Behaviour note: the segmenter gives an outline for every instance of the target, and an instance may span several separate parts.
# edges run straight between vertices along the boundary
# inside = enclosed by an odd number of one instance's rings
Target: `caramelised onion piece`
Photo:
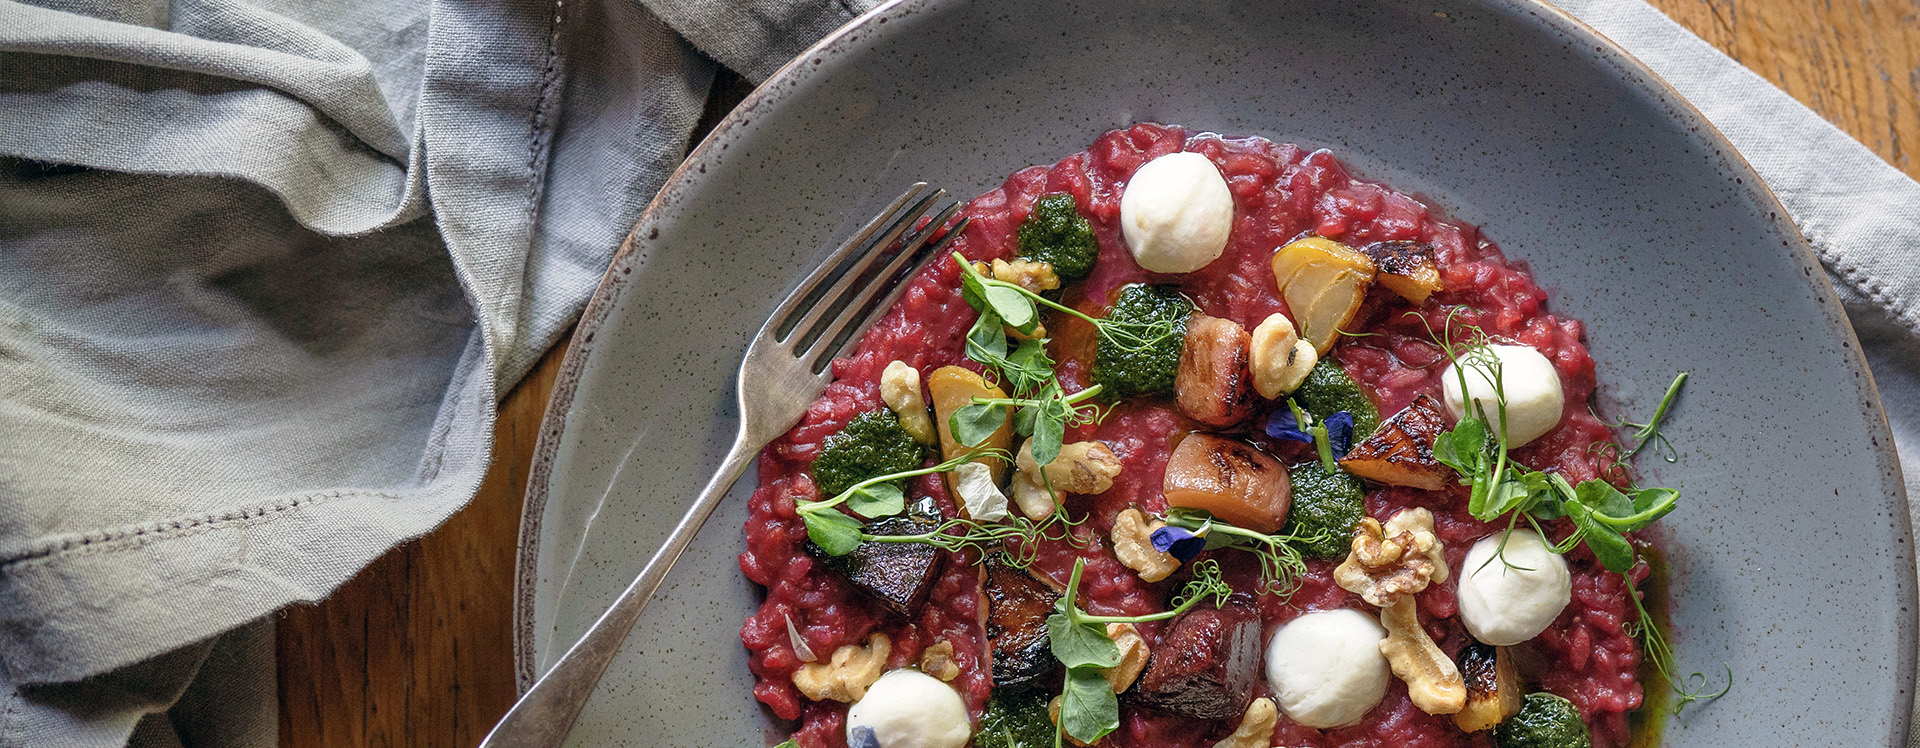
[[[1179,443],[1169,458],[1162,491],[1170,506],[1204,510],[1231,524],[1269,534],[1276,532],[1286,520],[1291,494],[1287,471],[1278,461],[1247,444],[1207,434],[1192,433]]]
[[[1251,417],[1256,401],[1249,361],[1250,333],[1233,321],[1195,313],[1189,320],[1175,382],[1176,400],[1184,414],[1203,424],[1221,429],[1237,424]]]
[[[1306,237],[1292,242],[1277,250],[1272,260],[1272,269],[1279,289],[1300,331],[1301,337],[1312,343],[1319,354],[1325,355],[1338,340],[1340,329],[1355,317],[1376,274],[1376,268],[1370,258],[1340,243],[1320,237]]]

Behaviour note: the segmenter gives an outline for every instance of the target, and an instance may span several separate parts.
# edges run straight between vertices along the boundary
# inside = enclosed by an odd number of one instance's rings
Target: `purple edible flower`
[[[1271,437],[1309,443],[1313,443],[1313,437],[1301,429],[1290,408],[1282,407],[1272,412],[1265,426],[1265,432]]]
[[[1206,542],[1205,538],[1180,527],[1167,526],[1155,530],[1150,537],[1153,547],[1158,551],[1172,555],[1183,563],[1191,562],[1205,547]]]
[[[1328,417],[1325,422],[1329,443],[1336,458],[1343,457],[1352,447],[1354,427],[1354,420],[1352,414],[1347,411],[1339,411]]]
[[[860,725],[852,728],[848,733],[848,748],[881,748],[874,730],[870,726]]]

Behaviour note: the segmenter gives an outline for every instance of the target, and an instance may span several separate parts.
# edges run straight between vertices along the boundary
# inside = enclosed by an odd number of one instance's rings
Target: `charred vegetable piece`
[[[1253,697],[1261,672],[1261,622],[1252,604],[1243,597],[1235,597],[1222,607],[1197,607],[1174,621],[1168,628],[1130,694],[1134,703],[1170,713],[1206,720],[1238,720]]]
[[[1301,548],[1307,556],[1325,559],[1343,559],[1349,552],[1354,527],[1365,517],[1363,485],[1358,478],[1343,471],[1328,472],[1318,460],[1312,460],[1289,466],[1288,471],[1292,494],[1291,505],[1283,534],[1299,537],[1321,536],[1317,540],[1301,544]]]
[[[1169,505],[1204,510],[1222,520],[1241,527],[1270,534],[1278,530],[1288,515],[1291,491],[1287,471],[1278,461],[1247,444],[1207,434],[1192,433],[1179,443],[1169,458],[1163,484],[1163,493]]]
[[[1369,397],[1339,363],[1330,358],[1322,357],[1295,391],[1292,397],[1318,421],[1323,421],[1338,411],[1348,411],[1354,419],[1354,434],[1371,434],[1378,428],[1380,418],[1378,410]]]
[[[1519,712],[1499,724],[1494,731],[1495,744],[1500,748],[1592,748],[1589,732],[1576,707],[1566,699],[1549,693],[1537,692],[1525,695]]]
[[[1300,330],[1301,337],[1311,342],[1320,354],[1325,355],[1340,339],[1339,330],[1351,321],[1357,313],[1376,274],[1371,258],[1338,242],[1320,237],[1306,237],[1290,243],[1277,250],[1272,260],[1272,268],[1279,290]]]
[[[865,480],[887,474],[912,470],[920,466],[925,454],[923,447],[900,424],[897,416],[890,410],[881,408],[855,416],[841,431],[825,438],[821,451],[812,464],[813,477],[821,498],[832,497]]]
[[[1075,198],[1071,194],[1062,192],[1042,195],[1034,204],[1028,216],[1018,229],[1017,236],[1019,257],[1048,263],[1061,281],[1069,283],[1077,281],[1089,275],[1098,258],[1099,248],[1090,223],[1079,214]]]
[[[983,593],[989,607],[985,627],[992,655],[993,683],[996,689],[1024,686],[1052,673],[1058,667],[1049,646],[1046,618],[1052,613],[1060,594],[1025,570],[1009,564],[1004,553],[995,551],[986,557]]]
[[[1102,396],[1117,400],[1137,395],[1169,394],[1172,390],[1180,361],[1187,321],[1194,308],[1192,302],[1171,287],[1131,284],[1121,288],[1107,314],[1112,333],[1100,335],[1095,348],[1095,359],[1090,376],[1093,382],[1104,386]],[[1129,335],[1137,339],[1117,341],[1111,334]]]
[[[1454,723],[1464,732],[1475,732],[1489,729],[1518,712],[1521,707],[1517,669],[1513,659],[1505,648],[1474,642],[1462,649],[1459,659],[1459,668],[1466,684],[1467,696],[1465,707],[1453,716]]]
[[[1257,400],[1249,364],[1249,333],[1236,322],[1195,313],[1188,322],[1175,385],[1177,403],[1187,416],[1207,426],[1223,428],[1238,424],[1251,416]]]
[[[943,553],[933,546],[916,543],[862,543],[851,552],[840,556],[829,556],[809,541],[806,549],[829,568],[837,572],[887,610],[904,617],[913,617],[925,601],[940,568]],[[872,535],[901,535],[927,533],[939,525],[938,518],[911,513],[872,522],[863,531]]]
[[[1423,304],[1429,296],[1443,289],[1441,277],[1432,256],[1433,247],[1416,241],[1401,240],[1376,242],[1361,247],[1359,251],[1373,261],[1378,271],[1375,280],[1383,286],[1416,306]]]
[[[1010,692],[996,687],[992,698],[980,719],[979,728],[971,744],[976,748],[1052,748],[1054,739],[1054,727],[1048,713],[1048,695],[1039,689],[1029,689]]]
[[[1410,405],[1387,419],[1376,431],[1353,447],[1339,464],[1348,471],[1360,476],[1384,483],[1438,491],[1456,481],[1457,474],[1433,457],[1433,447],[1440,434],[1449,429],[1438,401],[1422,393]]]

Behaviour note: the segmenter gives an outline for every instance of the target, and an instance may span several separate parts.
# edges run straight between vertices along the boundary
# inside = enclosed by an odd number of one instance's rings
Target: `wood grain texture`
[[[287,610],[279,621],[280,739],[285,748],[351,747],[466,748],[473,747],[515,698],[511,652],[511,585],[519,511],[539,425],[563,350],[556,346],[503,402],[491,469],[473,503],[431,534],[387,554],[321,604]],[[1920,0],[1651,0],[1653,5],[1822,114],[1910,175],[1920,177]],[[697,133],[704,133],[746,93],[748,87],[736,77],[722,77]]]

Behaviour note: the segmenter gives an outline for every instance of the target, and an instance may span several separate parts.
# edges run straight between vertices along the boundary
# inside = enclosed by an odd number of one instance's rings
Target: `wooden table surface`
[[[515,699],[511,634],[511,595],[519,512],[537,432],[565,346],[556,346],[502,402],[493,464],[473,503],[432,533],[386,554],[321,604],[285,610],[277,623],[281,746],[403,746],[413,748],[471,748]],[[1920,174],[1920,0],[1651,0],[1655,6],[1828,118],[1907,174]],[[699,132],[704,133],[747,89],[737,78],[721,78]]]

